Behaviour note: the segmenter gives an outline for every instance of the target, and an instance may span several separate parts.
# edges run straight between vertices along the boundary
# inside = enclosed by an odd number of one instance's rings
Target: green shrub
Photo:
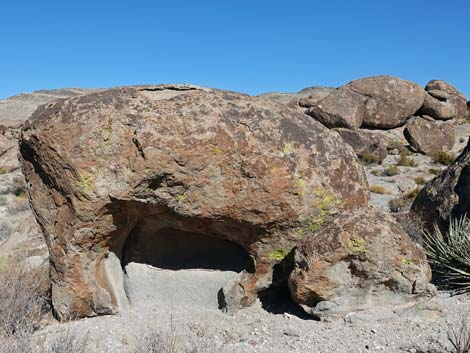
[[[431,174],[435,175],[439,175],[443,172],[442,171],[441,169],[431,168],[427,171]]]
[[[398,174],[399,174],[399,170],[396,165],[392,165],[390,166],[384,170],[384,174],[387,176],[394,176]]]
[[[455,157],[453,154],[445,152],[444,150],[433,155],[432,159],[434,163],[444,165],[449,165],[454,162],[455,158]]]
[[[459,292],[470,292],[470,220],[464,216],[458,219],[451,219],[448,231],[444,232],[435,224],[433,232],[424,232],[424,240],[426,252],[436,278],[438,284],[454,289]]]
[[[373,154],[366,152],[359,156],[359,159],[366,165],[376,165],[380,163],[380,161],[379,157]]]
[[[426,181],[424,177],[418,176],[420,177],[416,177],[415,179],[415,183],[418,185],[422,185],[426,184]]]
[[[379,176],[383,173],[380,171],[381,170],[375,169],[371,171],[371,175],[372,174],[375,176]]]
[[[411,158],[408,156],[406,152],[401,152],[400,154],[400,158],[397,163],[398,166],[403,166],[414,167],[417,165],[415,161]]]

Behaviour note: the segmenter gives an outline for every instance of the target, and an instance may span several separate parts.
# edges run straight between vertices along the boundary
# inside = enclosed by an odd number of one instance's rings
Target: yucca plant
[[[470,292],[470,221],[466,216],[459,218],[450,220],[449,228],[447,232],[442,232],[440,228],[435,224],[433,233],[426,232],[424,234],[424,242],[427,255],[438,283],[455,290],[459,292]]]

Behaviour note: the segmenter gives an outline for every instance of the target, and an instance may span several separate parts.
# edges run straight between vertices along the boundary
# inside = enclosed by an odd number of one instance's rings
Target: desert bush
[[[389,194],[388,190],[384,187],[380,185],[372,185],[369,187],[369,191],[373,193],[382,194]]]
[[[185,336],[185,337],[177,335],[175,329],[172,325],[169,331],[165,331],[151,327],[147,328],[139,338],[137,344],[128,353],[222,353],[227,352],[227,346],[223,343],[218,343],[214,338],[207,330],[198,331],[195,338]]]
[[[419,176],[415,178],[415,183],[418,185],[422,185],[426,184],[426,181],[424,177]]]
[[[455,158],[456,157],[452,154],[444,151],[442,151],[433,155],[432,159],[434,163],[444,165],[449,165],[454,162]]]
[[[470,221],[467,217],[463,217],[456,219],[451,219],[449,225],[448,231],[444,232],[435,224],[433,232],[424,232],[424,240],[426,252],[436,278],[437,283],[446,287],[452,288],[458,292],[470,292]]]
[[[381,170],[375,169],[371,171],[371,175],[372,174],[375,176],[379,176],[383,173],[380,171]]]
[[[397,161],[397,165],[400,166],[414,167],[417,165],[415,161],[404,152],[402,152],[401,151],[399,160]]]
[[[449,341],[453,347],[456,353],[470,353],[470,322],[467,315],[462,314],[460,318],[460,322],[458,326],[452,326],[448,331],[447,336]]]
[[[398,174],[399,174],[399,170],[396,165],[392,165],[390,166],[384,170],[384,174],[387,176],[394,176]]]
[[[396,213],[402,211],[406,208],[407,204],[403,197],[399,197],[389,200],[388,204],[391,211],[392,212]]]
[[[28,269],[10,260],[3,260],[0,265],[0,337],[4,339],[13,337],[25,332],[31,332],[36,326],[48,304],[49,291],[48,276],[45,270],[41,268],[35,269]]]
[[[431,168],[427,171],[431,174],[435,175],[439,175],[443,172],[442,171],[441,169]]]
[[[359,158],[363,164],[368,165],[376,165],[380,163],[380,158],[376,155],[369,153],[368,154],[367,152],[360,155]]]
[[[88,333],[81,333],[71,329],[68,329],[64,332],[56,335],[47,343],[43,353],[87,353],[87,347]]]
[[[14,232],[14,228],[10,223],[6,222],[2,222],[1,224],[0,222],[0,241],[4,240],[10,237],[13,232]]]

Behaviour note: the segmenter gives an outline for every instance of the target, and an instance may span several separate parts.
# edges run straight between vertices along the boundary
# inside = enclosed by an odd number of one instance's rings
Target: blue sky
[[[270,1],[258,0],[180,1],[176,0],[158,1],[98,1],[2,1],[0,8],[0,99],[21,92],[45,88],[74,87],[102,87],[147,83],[191,83],[255,94],[270,91],[296,91],[311,85],[338,86],[356,78],[380,74],[389,74],[424,84],[431,79],[443,79],[457,86],[466,96],[470,97],[470,0],[404,0],[384,1],[374,0]]]

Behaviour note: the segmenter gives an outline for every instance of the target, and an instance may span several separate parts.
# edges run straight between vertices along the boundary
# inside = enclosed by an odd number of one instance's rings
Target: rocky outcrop
[[[219,296],[220,304],[230,310],[253,303],[258,292],[268,287],[272,280],[272,269],[304,235],[317,229],[337,210],[357,208],[367,204],[368,198],[364,173],[353,152],[338,136],[312,119],[281,104],[241,94],[186,85],[168,85],[119,88],[53,103],[39,108],[24,128],[20,142],[23,171],[31,187],[29,194],[33,210],[46,238],[50,253],[53,306],[59,318],[89,316],[115,312],[126,306],[126,297],[122,283],[122,267],[136,260],[152,259],[151,249],[160,238],[206,237],[205,243],[217,238],[222,249],[229,242],[241,248],[251,261],[233,282],[225,286]],[[195,257],[199,250],[193,246],[187,252]]]
[[[466,97],[453,86],[446,82],[439,80],[432,80],[427,85],[425,89],[426,93],[424,104],[420,110],[420,115],[427,115],[439,120],[447,120],[454,119],[461,121],[465,118],[466,110]]]
[[[447,168],[442,174],[425,185],[425,186],[417,196],[411,208],[410,213],[423,221],[425,228],[429,231],[433,230],[434,223],[444,229],[447,227],[450,217],[460,217],[466,214],[470,214],[470,142],[454,163]]]
[[[331,128],[340,127],[356,129],[362,125],[367,127],[388,129],[401,126],[422,107],[425,97],[425,91],[421,86],[415,83],[388,76],[376,76],[353,81],[339,88],[320,101],[313,107],[308,109],[306,113]]]
[[[363,96],[365,100],[365,105],[364,126],[376,128],[394,128],[402,125],[414,114],[419,110],[423,103],[425,95],[424,89],[418,84],[408,81],[388,76],[376,76],[353,81],[349,85],[351,90]]]
[[[330,93],[329,95],[319,101],[312,107],[306,110],[306,114],[312,117],[324,125],[329,128],[342,128],[357,129],[362,125],[365,112],[364,100],[362,96],[350,90],[348,86],[343,86]]]
[[[317,102],[326,96],[334,90],[334,88],[318,86],[311,86],[313,87],[308,87],[296,93],[291,93],[275,92],[267,93],[259,95],[260,97],[267,98],[274,101],[284,104],[303,112],[308,108],[312,107]]]
[[[380,163],[387,157],[388,153],[387,146],[391,143],[387,143],[389,138],[378,131],[367,130],[363,129],[359,130],[353,130],[342,128],[333,129],[338,132],[346,143],[350,145],[362,161]]]
[[[415,117],[409,120],[404,131],[404,135],[412,148],[421,153],[432,156],[441,151],[448,151],[452,149],[455,143],[455,130],[454,126],[448,123],[437,121],[427,116],[422,117]]]
[[[293,299],[308,312],[320,318],[328,318],[342,316],[354,311],[370,310],[379,307],[383,308],[402,304],[412,300],[418,296],[430,294],[433,288],[429,285],[431,274],[423,249],[412,241],[406,232],[390,215],[375,209],[362,209],[357,211],[339,214],[330,222],[312,235],[302,240],[295,250],[295,265],[289,279],[289,286]]]

